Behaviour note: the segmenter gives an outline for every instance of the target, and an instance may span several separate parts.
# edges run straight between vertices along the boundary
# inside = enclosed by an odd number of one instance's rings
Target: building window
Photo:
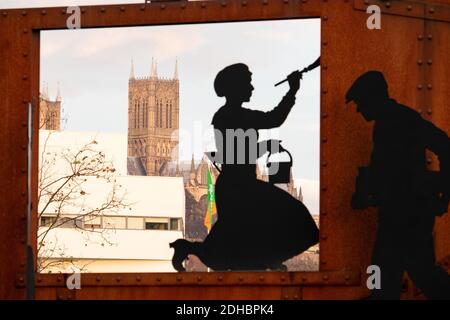
[[[165,121],[166,119],[165,124],[167,129],[169,126],[169,121],[168,123],[169,119],[169,109],[168,102],[166,102],[166,117]]]
[[[170,230],[180,231],[181,229],[181,219],[177,218],[170,218]]]
[[[127,229],[138,230],[143,230],[144,228],[144,218],[128,217],[127,220]]]
[[[90,215],[84,217],[84,227],[87,228],[93,228],[91,229],[97,228],[101,228],[102,224],[102,220],[100,216],[94,216]]]
[[[159,103],[160,102],[156,101],[156,111],[154,123],[155,123],[155,127],[159,127]]]
[[[51,217],[47,216],[45,217],[41,217],[40,222],[40,226],[43,227],[49,227],[55,223],[56,221],[56,217]]]
[[[126,218],[124,217],[103,217],[103,228],[108,229],[126,229]]]
[[[169,230],[169,218],[155,218],[151,217],[153,218],[146,218],[145,221],[145,229],[148,230]]]

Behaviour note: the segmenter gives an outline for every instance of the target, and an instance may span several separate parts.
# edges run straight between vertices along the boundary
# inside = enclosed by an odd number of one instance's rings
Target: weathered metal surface
[[[133,299],[307,299],[322,298],[357,299],[367,295],[364,276],[366,267],[369,263],[376,224],[375,211],[357,212],[350,209],[350,199],[358,166],[366,164],[369,158],[371,128],[349,107],[344,104],[345,92],[357,76],[369,69],[378,69],[384,72],[390,85],[391,94],[400,102],[422,111],[423,116],[450,132],[450,117],[447,109],[450,69],[448,62],[450,25],[447,19],[449,1],[414,1],[412,9],[398,7],[401,3],[396,1],[383,12],[391,10],[394,14],[382,14],[382,30],[367,30],[366,25],[367,16],[361,1],[278,0],[222,1],[95,6],[82,6],[82,28],[133,26],[188,23],[322,17],[321,152],[321,273],[224,273],[200,274],[82,274],[82,289],[72,293],[65,288],[66,275],[36,275],[37,299]],[[37,107],[39,91],[39,30],[64,29],[66,25],[65,7],[30,9],[0,10],[0,108],[2,115],[0,122],[0,178],[2,182],[0,204],[0,257],[2,264],[0,271],[0,298],[24,298],[26,227],[26,104],[30,101]],[[450,217],[439,218],[436,230],[436,246],[438,258],[450,255]],[[35,128],[33,153],[37,155],[37,128]],[[37,179],[37,160],[33,167],[33,174]],[[406,10],[406,14],[395,14],[397,9]],[[35,234],[38,225],[33,221]],[[33,183],[36,191],[36,178]]]
[[[359,272],[351,271],[331,271],[327,272],[238,272],[184,273],[179,274],[169,273],[159,273],[135,274],[131,273],[99,274],[81,274],[82,287],[91,286],[115,287],[128,286],[173,286],[180,287],[196,285],[201,287],[214,285],[233,286],[291,286],[295,285],[302,286],[357,286],[360,282],[360,276]],[[66,274],[55,275],[51,274],[36,274],[36,283],[37,287],[65,287],[68,275]]]

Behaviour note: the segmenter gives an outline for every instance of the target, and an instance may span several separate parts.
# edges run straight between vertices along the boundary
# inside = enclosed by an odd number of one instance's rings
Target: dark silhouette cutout
[[[237,159],[231,163],[227,160],[222,165],[222,170],[216,182],[215,191],[218,219],[203,242],[190,242],[181,238],[170,244],[175,250],[172,262],[175,269],[184,271],[182,264],[189,254],[196,255],[206,265],[214,270],[287,270],[282,262],[299,254],[318,242],[318,230],[313,219],[305,206],[285,191],[271,184],[256,179],[256,164],[250,160],[251,141],[245,140],[245,164],[237,164]],[[224,138],[223,144],[218,141],[216,131],[216,145],[222,145],[224,157],[232,150],[226,150],[227,142],[226,130],[268,129],[278,127],[284,122],[295,102],[295,96],[300,86],[301,73],[297,71],[288,76],[290,90],[272,111],[264,112],[243,108],[242,104],[249,101],[254,88],[251,84],[251,73],[245,64],[234,64],[223,69],[217,74],[214,85],[217,95],[226,98],[226,103],[215,114],[212,121],[213,126]],[[277,139],[258,143],[258,156],[279,147]],[[237,155],[236,143],[233,155]]]
[[[369,166],[360,168],[356,183],[356,190],[352,198],[352,208],[362,209],[372,206],[379,207],[378,227],[372,260],[372,264],[380,267],[381,275],[381,289],[372,291],[371,299],[400,299],[402,273],[406,271],[416,286],[420,288],[429,299],[450,299],[450,275],[436,265],[433,241],[433,231],[435,216],[444,214],[448,208],[450,192],[450,140],[446,133],[421,117],[419,113],[389,98],[387,84],[382,72],[370,71],[360,76],[353,84],[346,95],[347,102],[352,101],[356,103],[358,112],[368,121],[375,121],[373,132],[373,149]],[[430,150],[439,157],[440,172],[426,171],[426,150]]]

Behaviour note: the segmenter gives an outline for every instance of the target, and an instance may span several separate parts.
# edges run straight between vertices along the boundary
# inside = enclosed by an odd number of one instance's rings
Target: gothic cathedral
[[[165,175],[166,168],[171,164],[178,163],[178,140],[179,118],[179,85],[177,63],[175,63],[175,69],[173,78],[167,78],[159,77],[157,71],[157,63],[152,60],[150,76],[140,77],[135,77],[133,61],[132,62],[128,85],[128,157],[139,158],[146,171],[146,175],[153,176]]]

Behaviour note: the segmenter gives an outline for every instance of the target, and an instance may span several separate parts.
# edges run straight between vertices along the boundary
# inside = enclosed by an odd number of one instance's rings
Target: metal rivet
[[[307,280],[307,278],[305,277],[303,277],[301,278],[302,282],[306,282]]]
[[[242,282],[244,280],[242,276],[239,276],[238,280]]]
[[[23,33],[26,34],[28,33],[28,29],[23,29]]]
[[[198,282],[202,281],[202,277],[200,276],[198,276],[197,279]]]
[[[323,46],[327,46],[328,45],[328,41],[326,40],[323,41]]]
[[[25,244],[26,243],[26,239],[24,238],[23,237],[20,241],[21,244]]]
[[[28,78],[28,76],[27,75],[23,75],[22,78],[23,80],[27,80]]]
[[[59,275],[57,278],[57,282],[62,282],[62,279]]]
[[[242,1],[242,6],[246,6],[247,5],[247,1],[245,0]]]
[[[101,280],[101,278],[100,277],[96,277],[96,282],[100,282]]]
[[[21,126],[22,124],[22,127],[27,127],[27,123],[26,122],[22,122]]]
[[[268,0],[263,0],[263,4],[266,5],[268,4]]]
[[[2,14],[5,18],[7,16],[7,12],[2,12]]]
[[[259,279],[260,281],[264,281],[265,277],[264,279],[264,276],[260,276]]]
[[[326,143],[328,140],[325,136],[322,140],[323,143]]]
[[[136,276],[136,280],[137,282],[141,282],[141,277],[140,276]]]
[[[22,16],[26,16],[27,15],[27,11],[22,11]]]
[[[417,89],[420,90],[424,87],[420,84],[418,86],[417,84]]]
[[[324,260],[322,260],[321,263],[323,265],[327,264],[328,263]]]
[[[329,162],[324,161],[322,164],[323,167],[327,167],[328,163]]]
[[[28,57],[28,53],[26,52],[24,52],[23,55],[23,57]]]
[[[123,6],[121,6],[120,9],[121,12],[124,12],[125,11],[125,7]]]
[[[285,281],[286,277],[285,279],[285,276],[281,276],[280,279],[281,281]]]
[[[38,277],[37,280],[38,283],[41,283],[42,282],[42,278],[40,277]]]
[[[179,282],[183,281],[182,280],[182,277],[179,276],[175,279]]]
[[[423,40],[423,35],[418,35],[418,37],[417,37],[419,41],[422,40]]]
[[[408,5],[407,8],[408,11],[411,11],[412,9],[412,5]]]
[[[428,59],[430,60],[427,60],[427,64],[430,65],[432,65],[432,59]]]
[[[432,110],[430,109],[428,109],[427,112],[430,116],[432,114]]]
[[[206,3],[204,2],[201,3],[201,8],[205,8],[206,7]]]
[[[329,279],[328,275],[324,275],[323,278],[324,281],[327,281]]]
[[[287,4],[289,3],[289,0],[284,0],[284,3]]]
[[[217,281],[222,281],[223,279],[222,275],[221,277],[220,275],[217,279],[219,280]]]
[[[61,11],[61,15],[62,13],[63,15],[67,14],[67,13],[66,9],[61,9],[60,13]]]
[[[432,84],[428,84],[427,87],[430,91],[432,88]]]
[[[385,5],[387,8],[390,8],[391,4],[390,2],[386,2]]]
[[[344,277],[347,282],[350,278],[350,276],[349,275],[345,275],[345,277]]]
[[[433,36],[430,34],[428,34],[427,38],[429,39],[427,40],[432,40]]]
[[[26,150],[27,149],[27,145],[23,145],[21,146],[22,150]]]
[[[320,214],[323,216],[326,216],[327,214],[327,212],[326,211],[322,211]]]
[[[140,8],[141,11],[145,11],[145,6],[143,5],[141,5]]]
[[[81,10],[81,14],[82,12],[84,14],[86,11],[86,9],[82,8]]]
[[[227,6],[227,4],[224,0],[223,2],[222,0],[221,5],[223,7]]]
[[[327,186],[326,188],[325,186],[320,189],[324,192],[328,191],[327,190]]]
[[[423,63],[423,62],[420,58],[417,62],[418,65],[422,65]]]
[[[24,190],[21,195],[24,196],[28,195],[27,194]]]
[[[325,21],[328,21],[328,16],[323,16],[323,18],[321,18]]]
[[[328,92],[328,90],[327,89],[323,89],[322,93],[323,91],[323,94],[327,94]]]
[[[326,235],[322,235],[321,238],[322,240],[326,240],[327,238],[327,236]]]
[[[107,10],[105,8],[101,8],[100,12],[101,11],[103,13]]]
[[[47,14],[46,10],[42,10],[41,13],[42,15],[46,15]]]
[[[181,6],[182,9],[185,9],[186,8],[186,4],[184,3],[182,3]]]
[[[323,118],[327,118],[328,116],[328,114],[327,113],[323,113],[322,116]]]
[[[435,11],[435,9],[433,8],[429,8],[429,13],[433,14]]]
[[[161,282],[161,278],[159,277],[157,277],[156,280],[157,282]]]
[[[116,280],[118,282],[122,281],[121,280],[121,277],[117,277]]]
[[[26,173],[26,169],[24,168],[22,168],[21,171],[22,173]]]
[[[288,295],[284,295],[284,299],[287,299],[285,300],[289,299],[289,296]]]
[[[326,64],[325,64],[321,67],[325,70],[329,69],[328,68],[328,65]]]
[[[298,295],[294,295],[294,299],[298,299],[300,297]]]
[[[163,10],[167,7],[166,6],[165,4],[161,4],[160,8]]]

